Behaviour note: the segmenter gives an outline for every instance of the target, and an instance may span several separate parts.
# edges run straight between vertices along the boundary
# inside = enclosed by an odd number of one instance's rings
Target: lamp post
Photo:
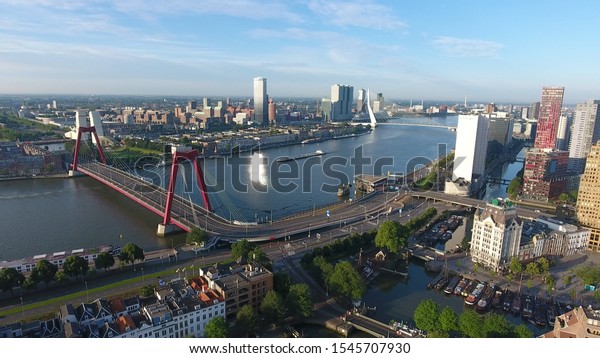
[[[88,287],[87,281],[84,281],[86,293],[86,302],[89,302],[89,298]]]
[[[25,317],[24,312],[24,306],[22,294],[22,290],[21,281],[19,281],[19,285],[20,299],[22,313],[22,317],[23,321]]]
[[[309,224],[308,231],[308,236],[310,239],[311,233],[311,224]]]
[[[144,286],[145,283],[144,270],[142,266],[141,268],[142,276],[142,280]]]

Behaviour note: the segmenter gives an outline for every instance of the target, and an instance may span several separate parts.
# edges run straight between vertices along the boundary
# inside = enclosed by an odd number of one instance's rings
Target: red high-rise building
[[[534,146],[536,148],[555,148],[558,129],[564,94],[564,87],[544,87],[542,91],[542,97],[540,105],[538,121]]]

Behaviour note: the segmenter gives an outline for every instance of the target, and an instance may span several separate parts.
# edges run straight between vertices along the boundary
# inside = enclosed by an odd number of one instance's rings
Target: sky
[[[540,100],[542,86],[565,86],[565,104],[600,98],[600,47],[598,43],[600,8],[594,0],[556,1],[532,1],[337,0],[0,0],[0,93],[57,94],[173,95],[197,98],[205,96],[252,96],[253,77],[266,77],[269,98],[298,97],[328,97],[333,84],[349,85],[360,88],[383,93],[385,99],[465,101],[508,103],[527,103]]]

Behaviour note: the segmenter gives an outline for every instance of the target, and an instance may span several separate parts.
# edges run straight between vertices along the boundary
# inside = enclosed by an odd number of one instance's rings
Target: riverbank
[[[61,179],[70,178],[69,174],[67,173],[57,173],[55,174],[43,174],[27,176],[4,177],[0,177],[0,182],[5,181],[31,180],[42,179]]]

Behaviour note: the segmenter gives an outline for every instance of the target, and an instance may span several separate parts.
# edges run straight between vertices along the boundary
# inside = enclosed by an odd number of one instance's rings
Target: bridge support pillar
[[[157,236],[162,237],[176,232],[179,231],[179,228],[172,224],[169,224],[165,225],[161,223],[158,224],[157,232]]]

